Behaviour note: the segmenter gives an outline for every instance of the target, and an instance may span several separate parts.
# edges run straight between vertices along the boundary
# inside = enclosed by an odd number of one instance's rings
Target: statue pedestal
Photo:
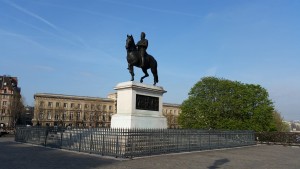
[[[166,118],[162,114],[162,96],[166,91],[161,87],[143,84],[141,83],[129,81],[130,82],[126,82],[120,83],[113,89],[117,90],[117,114],[113,115],[111,121],[111,128],[129,128],[127,129],[136,128],[154,128],[167,129],[167,122]]]

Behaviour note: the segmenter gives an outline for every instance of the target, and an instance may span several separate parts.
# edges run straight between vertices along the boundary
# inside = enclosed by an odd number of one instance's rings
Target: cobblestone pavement
[[[47,148],[39,146],[35,146],[30,144],[22,144],[13,141],[13,138],[5,137],[0,137],[0,169],[70,169],[94,169],[98,168],[103,169],[203,169],[215,169],[219,168],[238,169],[289,169],[300,169],[300,148],[277,145],[262,145],[247,147],[209,151],[187,153],[183,153],[137,158],[130,160],[125,160],[105,157],[101,156],[56,149]]]

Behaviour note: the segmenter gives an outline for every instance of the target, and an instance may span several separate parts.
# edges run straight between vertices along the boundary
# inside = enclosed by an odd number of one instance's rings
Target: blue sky
[[[187,98],[190,88],[204,76],[214,76],[245,83],[258,84],[267,89],[276,108],[286,120],[295,120],[300,118],[300,1],[296,0],[200,0],[110,0],[0,0],[0,73],[17,77],[27,104],[33,105],[35,93],[49,93],[88,96],[106,97],[118,83],[130,80],[130,76],[127,70],[125,43],[127,34],[132,34],[137,42],[142,31],[146,32],[146,37],[149,41],[148,53],[154,56],[158,62],[159,81],[158,85],[168,91],[164,96],[164,102],[173,103],[180,103]],[[143,75],[140,69],[135,68],[136,80]],[[144,82],[148,84],[152,84],[153,79],[151,74]]]

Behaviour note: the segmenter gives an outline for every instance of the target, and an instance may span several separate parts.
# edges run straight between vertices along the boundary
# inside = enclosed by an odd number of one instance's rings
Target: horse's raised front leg
[[[128,69],[130,74],[131,74],[131,81],[134,81],[134,70],[132,65],[128,65]]]
[[[147,69],[143,68],[142,67],[142,71],[143,71],[145,75],[142,77],[141,76],[140,82],[143,83],[143,79],[149,76],[148,72],[147,74]]]

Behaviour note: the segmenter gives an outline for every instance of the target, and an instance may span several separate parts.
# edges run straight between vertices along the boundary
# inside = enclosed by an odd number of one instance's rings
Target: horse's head
[[[131,48],[131,50],[136,48],[135,45],[135,43],[132,35],[127,35],[126,44],[126,46],[125,46],[127,50],[130,50]]]

